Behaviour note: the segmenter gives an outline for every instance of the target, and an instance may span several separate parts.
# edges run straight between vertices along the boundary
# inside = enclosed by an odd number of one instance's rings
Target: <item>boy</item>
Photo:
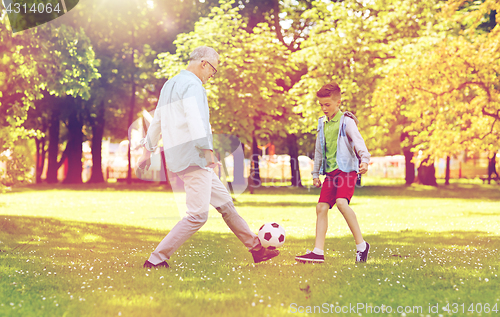
[[[326,175],[316,210],[317,215],[315,247],[313,251],[296,257],[297,261],[305,263],[313,262],[318,263],[324,263],[324,246],[328,224],[328,212],[335,204],[344,217],[354,237],[356,244],[356,262],[366,262],[370,245],[364,241],[355,213],[348,205],[353,195],[358,173],[363,174],[367,172],[370,155],[353,119],[342,113],[339,108],[341,101],[341,91],[339,86],[333,82],[322,87],[317,93],[318,100],[325,115],[319,118],[318,131],[314,160],[313,177],[313,183],[317,188],[321,187],[321,182],[318,174]],[[360,157],[360,164],[356,154]]]

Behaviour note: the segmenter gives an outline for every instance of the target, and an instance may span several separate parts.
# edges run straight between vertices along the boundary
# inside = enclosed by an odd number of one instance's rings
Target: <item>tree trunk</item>
[[[136,87],[135,80],[133,80],[132,85],[132,89],[131,104],[129,112],[128,126],[129,130],[132,125],[134,116],[135,100],[135,93]],[[128,163],[127,180],[127,184],[131,184],[132,180],[132,168],[131,164],[132,160],[131,153],[131,136],[129,136],[129,140],[127,153]]]
[[[234,151],[233,156],[234,163],[233,172],[233,182],[231,182],[235,185],[242,185],[246,183],[244,175],[245,166],[244,163],[244,144],[241,144],[241,149],[237,150]]]
[[[301,178],[298,157],[298,152],[297,139],[296,135],[292,134],[288,134],[286,138],[287,146],[290,157],[291,178],[291,182],[292,186],[297,187],[304,187],[301,183]]]
[[[251,159],[250,176],[248,184],[252,189],[255,188],[259,187],[261,184],[260,172],[259,165],[259,150],[257,141],[255,136],[253,136],[252,139],[252,154]]]
[[[499,178],[498,172],[496,170],[496,153],[498,152],[493,152],[493,157],[492,155],[491,160],[488,155],[488,184],[491,184],[492,175],[495,174],[497,179]]]
[[[91,177],[88,183],[100,183],[104,182],[104,178],[102,170],[102,141],[104,130],[105,121],[104,118],[104,102],[101,102],[99,111],[92,127],[92,143],[91,147],[92,159],[92,168]]]
[[[134,120],[135,102],[136,86],[135,77],[135,73],[136,69],[135,68],[135,37],[133,29],[132,34],[131,44],[132,48],[131,59],[132,68],[131,79],[132,83],[131,88],[131,100],[129,113],[128,124],[129,130],[132,125]],[[128,160],[127,184],[131,184],[132,180],[132,168],[131,163],[132,159],[131,154],[131,137],[129,134],[128,153],[127,152]]]
[[[413,152],[411,152],[411,145],[412,141],[411,138],[408,133],[404,132],[405,133],[402,133],[400,137],[400,141],[402,142],[408,139],[409,143],[406,147],[403,147],[403,153],[405,157],[405,175],[406,185],[411,185],[415,180],[415,166],[413,162],[412,161],[413,156]]]
[[[41,177],[42,175],[45,164],[46,151],[45,146],[46,140],[44,136],[43,138],[39,139],[35,139],[36,147],[36,172],[35,170],[36,176],[36,184],[40,184],[42,181]]]
[[[82,150],[83,134],[82,130],[83,124],[81,120],[78,115],[78,109],[73,109],[68,119],[68,140],[67,147],[68,169],[66,177],[64,181],[65,184],[82,184],[82,156],[83,152]],[[76,108],[79,101],[73,98],[70,102],[74,103],[73,107]]]
[[[423,161],[422,162],[418,168],[418,179],[420,184],[433,186],[437,186],[437,182],[436,181],[434,164],[432,163],[428,165],[425,164],[427,164],[429,159],[428,158]]]
[[[415,180],[415,165],[412,161],[413,155],[412,151],[406,150],[404,151],[403,151],[405,158],[405,175],[406,185],[411,185]]]
[[[447,156],[446,161],[445,179],[445,185],[449,185],[450,175],[450,156]]]
[[[52,112],[49,124],[49,134],[48,157],[48,164],[47,175],[46,179],[47,183],[58,183],[57,172],[60,166],[58,163],[59,139],[60,127],[60,114],[57,110]]]

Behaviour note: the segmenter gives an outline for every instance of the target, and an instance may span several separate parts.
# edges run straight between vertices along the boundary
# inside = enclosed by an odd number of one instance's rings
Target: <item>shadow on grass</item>
[[[282,302],[303,301],[316,296],[322,301],[335,302],[340,294],[352,300],[362,296],[365,301],[376,303],[390,297],[401,301],[408,297],[409,291],[418,298],[427,295],[431,298],[444,291],[462,296],[470,293],[464,288],[459,294],[453,285],[468,277],[475,281],[480,274],[489,274],[486,269],[498,266],[500,236],[478,231],[429,232],[406,230],[365,236],[371,245],[369,262],[354,266],[354,242],[351,236],[327,238],[327,249],[325,265],[305,265],[294,262],[294,256],[313,246],[314,238],[302,238],[288,237],[279,257],[269,262],[254,265],[251,255],[233,234],[198,231],[169,259],[170,269],[146,270],[141,266],[166,233],[138,227],[56,220],[51,218],[11,216],[0,216],[0,284],[4,303],[10,302],[15,306],[23,300],[17,312],[19,316],[56,316],[99,316],[124,315],[137,316],[156,314],[176,316],[227,316],[284,315],[282,310],[265,305],[254,306],[253,301],[259,302],[261,297],[275,300],[281,292]],[[399,274],[407,277],[404,291],[395,290],[386,280]],[[50,306],[47,299],[60,302],[64,310]],[[0,315],[9,314],[13,308],[1,306]],[[492,290],[485,287],[484,292],[490,294]],[[346,281],[353,282],[347,286]]]
[[[61,256],[62,262],[66,262],[66,257],[88,259],[101,258],[101,260],[126,256],[130,258],[137,258],[138,263],[130,264],[127,260],[128,266],[141,265],[168,231],[162,232],[139,227],[71,221],[65,221],[49,218],[0,215],[0,257],[5,258],[11,258],[24,257],[42,250],[51,254],[56,257]],[[423,247],[439,249],[462,249],[467,248],[471,250],[483,247],[500,248],[500,236],[480,231],[461,231],[431,232],[412,230],[404,230],[396,232],[382,232],[376,235],[366,235],[365,239],[372,244],[372,248],[403,249],[417,250]],[[179,253],[185,253],[187,248],[201,248],[205,250],[230,249],[241,254],[246,254],[247,261],[251,259],[250,255],[236,237],[229,233],[217,233],[206,231],[198,231],[180,248]],[[350,235],[326,239],[326,247],[339,251],[351,252],[353,248],[353,240]],[[299,239],[289,235],[283,251],[295,249],[302,250],[304,246],[311,247],[314,243],[313,237]]]
[[[238,200],[233,203],[237,207],[241,206],[250,207],[260,207],[264,208],[283,207],[310,207],[314,209],[317,205],[317,201],[311,202],[304,202],[294,201],[290,202],[286,201],[245,201],[243,202]]]
[[[374,196],[389,197],[412,198],[450,198],[473,199],[480,199],[500,201],[500,186],[475,184],[466,184],[456,183],[445,186],[443,185],[436,187],[414,184],[410,186],[400,185],[388,185],[366,186],[357,187],[354,196]],[[129,184],[121,183],[84,184],[75,185],[57,184],[39,184],[16,188],[6,194],[11,193],[37,191],[84,191],[117,192],[121,191],[125,192],[130,191],[159,192],[172,192],[169,186],[155,182],[146,182]],[[278,187],[266,187],[262,186],[254,190],[254,195],[275,196],[282,196],[311,195],[319,197],[320,189],[313,187],[304,187],[300,188],[288,186]],[[244,193],[248,194],[248,190]]]
[[[412,198],[450,198],[473,199],[500,200],[500,186],[473,184],[460,184],[451,184],[446,186],[442,185],[436,187],[414,184],[410,186],[402,185],[392,185],[360,186],[355,189],[354,196],[378,196],[389,197]],[[313,187],[295,188],[297,187],[261,187],[254,190],[254,194],[259,195],[281,196],[310,195],[319,196],[321,189]]]
[[[36,184],[20,187],[16,187],[6,193],[6,194],[19,192],[42,191],[107,191],[111,192],[120,191],[136,191],[159,192],[170,192],[172,191],[170,186],[157,182],[145,182],[135,182],[131,184],[128,184],[124,182],[108,183],[100,183],[96,184],[92,183],[76,184],[64,184],[60,183],[56,184],[48,184],[44,183],[40,184]]]
[[[447,186],[440,186],[436,187],[420,185],[403,186],[366,186],[356,189],[355,195],[364,196],[379,196],[395,197],[432,198],[449,198],[472,199],[500,200],[500,187],[496,187],[488,185],[468,184],[451,184]]]
[[[70,253],[73,258],[83,255],[95,257],[105,253],[106,257],[133,251],[145,243],[158,242],[158,233],[146,228],[71,221],[63,221],[51,218],[14,216],[10,215],[0,215],[0,238],[3,243],[0,246],[3,255],[14,256],[21,256],[30,252],[36,253],[38,249],[50,250],[55,255],[59,254],[64,257]]]

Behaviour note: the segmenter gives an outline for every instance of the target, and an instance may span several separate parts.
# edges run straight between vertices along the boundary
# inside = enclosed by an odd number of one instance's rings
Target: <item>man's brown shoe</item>
[[[253,258],[255,263],[266,261],[279,255],[279,251],[277,250],[270,250],[266,248],[262,247],[262,248],[256,251],[251,251]]]
[[[143,268],[158,268],[162,267],[169,268],[168,262],[164,261],[156,265],[153,264],[148,260],[147,259],[143,266]]]

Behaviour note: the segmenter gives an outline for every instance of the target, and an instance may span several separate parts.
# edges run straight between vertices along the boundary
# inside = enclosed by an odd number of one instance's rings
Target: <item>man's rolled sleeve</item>
[[[149,152],[154,152],[156,150],[157,146],[152,146],[152,142],[149,140],[148,136],[147,136],[140,140],[140,145],[145,147]]]
[[[158,142],[160,138],[161,132],[161,111],[162,111],[161,107],[164,106],[164,95],[165,93],[163,89],[162,89],[158,103],[154,114],[153,119],[147,131],[147,135],[142,139],[140,140],[140,144],[145,147],[148,151],[153,152],[156,150]]]

